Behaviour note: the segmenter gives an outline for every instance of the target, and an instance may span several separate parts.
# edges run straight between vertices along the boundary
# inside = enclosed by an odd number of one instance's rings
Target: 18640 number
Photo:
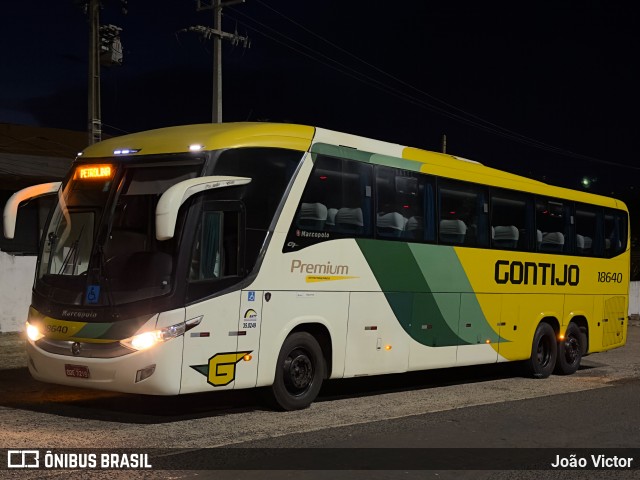
[[[623,275],[622,273],[610,272],[598,272],[598,283],[622,283]]]

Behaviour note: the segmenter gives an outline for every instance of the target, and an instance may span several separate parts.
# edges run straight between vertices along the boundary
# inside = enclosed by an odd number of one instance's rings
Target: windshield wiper
[[[73,262],[71,265],[71,271],[70,275],[74,275],[75,270],[77,266],[77,263],[79,255],[79,242],[82,236],[84,228],[84,225],[82,225],[78,236],[75,241],[73,241],[70,247],[68,252],[63,261],[60,270],[58,271],[58,275],[63,275],[65,270],[68,266],[70,258],[73,258]]]

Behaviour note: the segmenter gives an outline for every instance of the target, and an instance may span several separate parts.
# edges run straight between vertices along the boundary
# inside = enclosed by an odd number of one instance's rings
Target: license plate
[[[88,379],[90,376],[90,372],[88,366],[79,365],[65,364],[65,372],[67,377],[83,378]]]

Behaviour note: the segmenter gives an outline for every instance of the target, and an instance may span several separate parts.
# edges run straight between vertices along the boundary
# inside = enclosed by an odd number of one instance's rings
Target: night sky
[[[640,123],[639,107],[640,7],[624,1],[543,1],[531,2],[318,0],[247,0],[245,4],[224,8],[223,29],[251,37],[251,49],[225,43],[223,55],[223,115],[225,121],[283,121],[315,125],[439,152],[443,134],[447,134],[447,151],[492,166],[575,189],[584,175],[596,180],[589,190],[621,197],[635,210],[640,169],[636,144]],[[208,122],[211,118],[211,44],[192,33],[176,33],[189,25],[212,25],[212,11],[196,12],[196,0],[129,0],[127,16],[120,13],[120,0],[105,0],[100,23],[123,27],[124,65],[102,69],[102,117],[105,133],[116,134],[179,124]],[[0,27],[2,37],[0,63],[0,121],[81,130],[86,129],[88,23],[85,14],[70,0],[42,2],[4,1]]]

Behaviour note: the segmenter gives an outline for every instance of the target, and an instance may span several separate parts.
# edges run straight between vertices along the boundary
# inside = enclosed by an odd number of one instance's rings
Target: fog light
[[[142,369],[137,371],[135,383],[137,383],[146,379],[150,377],[154,373],[156,368],[156,364],[154,364],[146,367]]]

